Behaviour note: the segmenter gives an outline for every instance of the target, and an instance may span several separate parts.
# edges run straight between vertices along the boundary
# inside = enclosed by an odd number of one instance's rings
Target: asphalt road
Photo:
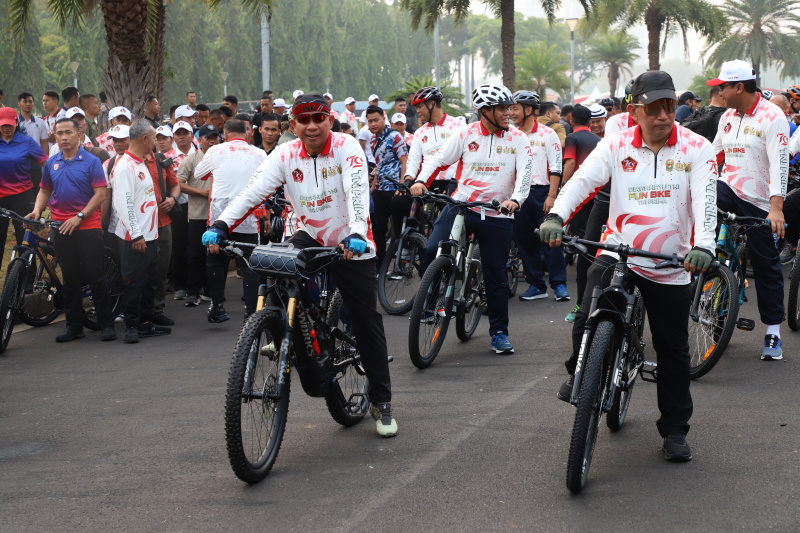
[[[452,330],[435,364],[421,372],[406,357],[407,317],[384,317],[392,355],[393,404],[401,433],[394,439],[378,439],[371,418],[348,430],[332,421],[322,400],[306,397],[299,386],[293,387],[286,435],[273,472],[261,483],[250,487],[235,478],[228,464],[223,433],[224,388],[241,312],[231,304],[232,320],[218,327],[207,324],[203,307],[189,309],[170,301],[167,312],[179,322],[170,337],[143,340],[138,346],[100,342],[98,332],[63,346],[52,341],[64,324],[15,333],[0,360],[0,531],[341,531],[732,531],[800,531],[800,371],[797,360],[798,335],[783,327],[784,362],[760,362],[763,325],[752,332],[737,331],[718,367],[691,386],[695,407],[689,439],[696,459],[684,465],[664,462],[655,422],[658,414],[653,383],[637,382],[626,424],[616,435],[601,428],[587,488],[577,497],[565,488],[565,472],[574,408],[555,399],[556,390],[565,378],[563,362],[569,349],[570,325],[562,320],[573,304],[544,300],[525,302],[510,302],[513,357],[490,354],[485,317],[474,340],[460,344]],[[754,290],[739,316],[757,319]],[[238,284],[229,279],[231,300],[238,301]],[[574,289],[574,270],[570,269],[570,289]]]

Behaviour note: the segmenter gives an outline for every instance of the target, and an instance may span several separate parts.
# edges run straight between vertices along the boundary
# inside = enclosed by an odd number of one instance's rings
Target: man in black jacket
[[[712,142],[716,136],[721,116],[726,110],[724,101],[720,95],[719,87],[712,87],[710,91],[709,101],[709,105],[697,109],[689,116],[680,122],[681,125],[704,137]]]

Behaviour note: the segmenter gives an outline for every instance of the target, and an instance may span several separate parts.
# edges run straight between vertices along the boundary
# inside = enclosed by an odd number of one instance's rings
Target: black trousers
[[[523,264],[525,279],[528,284],[546,292],[547,285],[544,279],[542,265],[542,256],[546,262],[550,286],[555,289],[558,285],[566,285],[566,264],[562,248],[552,248],[548,245],[542,243],[539,238],[534,232],[543,221],[545,214],[543,210],[544,203],[549,193],[549,185],[535,185],[530,188],[529,196],[515,213],[513,223],[514,235]]]
[[[212,254],[208,252],[206,260],[206,273],[209,285],[209,290],[213,305],[221,305],[225,300],[225,290],[228,268],[231,257],[224,253]],[[243,259],[236,257],[236,265],[241,269],[246,313],[252,313],[256,310],[258,288],[261,280],[259,276],[251,271],[245,264]],[[233,241],[257,244],[259,235],[233,232],[228,239]],[[245,257],[249,258],[252,249],[248,247],[242,247]]]
[[[642,295],[653,339],[653,347],[656,353],[658,369],[657,394],[660,417],[656,424],[662,437],[677,433],[688,434],[693,407],[690,391],[690,358],[688,342],[688,324],[691,299],[691,285],[669,285],[656,283],[636,274],[635,281]],[[569,373],[574,374],[592,295],[595,286],[607,287],[610,283],[616,259],[608,255],[600,255],[588,271],[588,280],[584,298],[587,305],[581,307],[577,314],[572,333],[573,354],[565,364]]]
[[[206,273],[207,249],[202,243],[202,234],[207,230],[207,224],[206,220],[189,220],[188,224],[187,253],[187,260],[186,287],[187,295],[198,297],[200,293],[201,288],[207,285],[206,278]]]
[[[592,207],[587,218],[583,238],[590,241],[598,242],[602,234],[602,226],[607,223],[609,212],[609,202],[596,197],[592,200]],[[587,259],[579,255],[576,266],[578,296],[577,303],[578,307],[582,304],[587,282],[587,273],[589,268],[592,263]],[[593,257],[596,253],[598,248],[590,247],[589,252]],[[584,208],[588,207],[588,203]]]
[[[388,222],[391,217],[392,221],[392,229],[394,237],[399,237],[402,227],[403,218],[409,214],[412,200],[410,196],[406,195],[395,195],[395,191],[379,191],[377,190],[372,193],[375,208],[371,218],[378,262],[382,261],[386,248],[386,239],[388,231]]]
[[[18,194],[0,198],[0,208],[4,208],[15,212],[23,217],[32,210],[35,197],[33,189]],[[6,238],[8,233],[9,218],[4,217],[0,217],[0,235],[2,239],[3,246],[0,250],[0,265],[1,267],[4,256]],[[21,244],[24,233],[24,228],[22,223],[15,221],[13,223],[17,244]]]
[[[121,272],[124,290],[123,299],[123,310],[126,328],[136,327],[140,324],[148,323],[152,319],[155,293],[158,276],[158,256],[159,249],[157,240],[146,242],[146,249],[144,253],[133,251],[132,242],[120,239],[119,249]]]
[[[784,301],[784,283],[780,260],[780,253],[776,247],[771,229],[763,228],[751,228],[747,230],[748,256],[749,261],[752,265],[757,294],[757,300],[761,321],[767,325],[781,324],[785,318]],[[717,180],[717,205],[720,209],[743,216],[767,218],[768,213],[739,198],[725,182]]]
[[[98,323],[101,328],[113,326],[113,319],[109,291],[103,270],[102,259],[104,242],[102,230],[98,229],[74,230],[69,236],[53,231],[58,262],[61,267],[64,285],[64,303],[67,325],[76,329],[82,329],[84,312],[82,304],[82,287],[86,282],[90,285]]]
[[[786,224],[787,224],[785,240],[795,246],[800,238],[800,189],[795,189],[786,196],[784,203],[783,212]]]
[[[186,290],[187,276],[188,257],[187,252],[188,232],[189,224],[187,216],[187,212],[188,204],[181,204],[183,216],[175,218],[171,223],[172,235],[171,268],[173,285],[175,290]]]
[[[329,268],[338,289],[342,295],[344,306],[348,309],[349,318],[353,328],[369,383],[369,398],[372,403],[391,402],[391,385],[388,361],[388,354],[382,316],[377,310],[377,260],[364,260],[338,261],[331,264]],[[288,240],[297,248],[305,248],[321,245],[303,231],[298,231]]]

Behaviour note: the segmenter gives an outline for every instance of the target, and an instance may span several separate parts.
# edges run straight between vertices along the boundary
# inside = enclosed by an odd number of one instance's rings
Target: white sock
[[[774,335],[778,337],[780,340],[780,324],[777,324],[773,325],[769,325],[767,326],[766,335]]]

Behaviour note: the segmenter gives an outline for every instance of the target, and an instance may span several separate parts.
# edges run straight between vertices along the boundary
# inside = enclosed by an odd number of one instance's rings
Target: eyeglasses
[[[634,106],[643,108],[646,114],[652,116],[658,116],[663,108],[668,114],[676,112],[677,106],[677,101],[670,99],[662,99],[646,104],[634,104]]]
[[[305,114],[299,115],[293,118],[300,124],[305,125],[309,125],[312,121],[316,124],[320,124],[328,120],[329,115],[325,113],[312,113],[310,114]]]
[[[606,106],[605,108],[607,112],[611,112],[613,111],[613,107],[611,106]]]

